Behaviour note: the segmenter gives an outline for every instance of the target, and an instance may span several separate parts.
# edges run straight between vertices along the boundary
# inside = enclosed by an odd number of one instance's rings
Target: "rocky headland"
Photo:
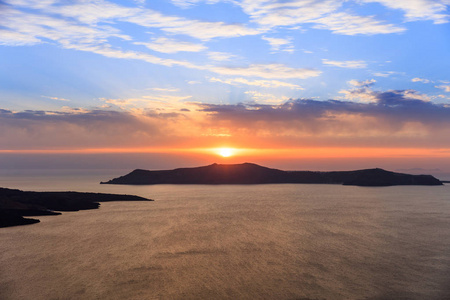
[[[23,191],[15,189],[0,188],[0,227],[7,227],[11,226],[31,224],[39,222],[39,219],[29,218],[23,218],[30,216],[58,215],[63,211],[76,211],[90,209],[96,209],[100,206],[99,202],[116,201],[154,201],[142,197],[131,195],[126,195],[99,193],[65,192],[37,192]]]

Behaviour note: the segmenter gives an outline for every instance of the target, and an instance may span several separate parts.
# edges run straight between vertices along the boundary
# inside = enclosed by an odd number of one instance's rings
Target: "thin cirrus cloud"
[[[283,38],[279,38],[263,36],[262,39],[266,41],[270,44],[271,48],[271,50],[275,52],[280,51],[282,51],[292,53],[294,52],[294,46],[292,45],[292,41],[291,39]]]
[[[212,77],[208,80],[211,82],[217,82],[232,85],[243,85],[256,86],[266,88],[277,88],[284,87],[297,90],[302,90],[303,88],[302,87],[298,85],[280,81],[276,80],[249,80],[241,77],[235,78],[221,79],[213,77]]]
[[[126,51],[112,47],[108,42],[108,38],[119,38],[123,40],[131,40],[131,37],[108,25],[93,27],[82,25],[69,21],[46,16],[29,14],[10,8],[6,8],[0,13],[2,17],[0,24],[6,27],[12,32],[20,32],[16,44],[23,44],[25,40],[36,43],[44,43],[43,39],[54,41],[64,48],[95,53],[108,57],[145,61],[149,63],[171,67],[176,66],[200,70],[208,70],[219,74],[247,76],[254,76],[266,78],[292,78],[296,77],[303,78],[318,76],[320,71],[310,69],[294,68],[279,64],[257,65],[244,66],[238,68],[197,65],[190,62],[173,59],[161,58],[147,53],[134,51]],[[153,44],[141,43],[148,47],[155,49],[172,53],[180,51],[183,45],[189,46],[189,50],[198,51],[205,50],[203,46],[190,43],[179,43],[172,40],[159,38]],[[221,30],[217,27],[225,26],[224,30],[228,36],[233,35],[232,30],[220,22],[216,24],[206,24],[194,22],[196,27],[200,26],[208,29],[192,30],[197,33],[203,30],[212,30],[216,35],[208,38],[216,37]],[[174,28],[178,25],[186,31],[191,21],[180,20],[178,18],[169,25]],[[212,57],[218,58],[217,53],[212,52]],[[171,45],[164,51],[164,44]],[[8,44],[11,44],[11,37],[8,35]],[[162,19],[156,22],[161,25]],[[222,60],[227,57],[222,54]],[[92,17],[88,20],[97,20]],[[26,40],[24,35],[29,36]],[[111,13],[106,16],[115,15]],[[143,24],[150,27],[150,24]],[[234,27],[239,25],[231,25]]]
[[[366,62],[361,60],[343,61],[339,61],[324,59],[322,59],[322,63],[325,65],[338,67],[341,68],[358,69],[367,67],[367,63]]]
[[[136,42],[133,44],[139,45],[143,45],[149,49],[155,51],[163,53],[191,52],[199,52],[203,51],[207,49],[204,45],[187,42],[179,41],[171,39],[164,37],[160,37],[158,38],[152,39],[152,41],[148,43],[142,42]]]
[[[254,76],[266,78],[305,78],[318,76],[321,72],[313,69],[293,68],[279,64],[256,64],[236,68],[228,67],[198,65],[191,62],[162,58],[146,53],[119,49],[112,47],[109,41],[114,38],[145,46],[154,51],[171,54],[182,52],[205,52],[208,48],[203,44],[187,42],[165,37],[155,37],[151,42],[133,41],[133,38],[115,27],[116,22],[128,22],[147,28],[156,28],[168,33],[188,36],[204,41],[219,38],[228,38],[262,34],[277,26],[312,24],[314,28],[330,30],[335,33],[348,35],[363,34],[383,34],[401,32],[405,29],[373,19],[371,16],[357,16],[338,11],[342,5],[341,1],[318,0],[312,1],[243,1],[235,3],[254,21],[252,27],[242,24],[227,24],[223,22],[207,22],[175,16],[165,15],[155,10],[138,7],[128,7],[101,0],[62,4],[57,1],[8,0],[6,5],[2,5],[0,25],[4,27],[0,40],[0,44],[17,46],[44,43],[48,40],[55,42],[64,48],[91,52],[109,57],[128,59],[139,59],[150,63],[168,66],[180,66],[200,70],[207,70],[221,74],[229,75]],[[284,51],[293,53],[294,49],[289,38],[262,36],[261,38],[268,42],[273,51]],[[357,60],[347,61],[337,61],[324,59],[323,64],[346,68],[366,68],[366,62]],[[221,54],[215,50],[206,53],[212,61],[223,61],[232,59],[234,54]],[[406,7],[404,3],[400,6],[388,6],[397,9],[403,7],[408,16],[413,16],[413,6]],[[202,1],[176,1],[175,4],[188,7]],[[441,11],[437,6],[426,11]],[[428,18],[437,17],[437,13],[430,13]],[[221,1],[207,1],[208,5]],[[287,71],[292,71],[290,76]]]
[[[215,67],[211,70],[217,73],[225,75],[252,76],[260,77],[265,78],[298,78],[302,79],[306,78],[319,76],[321,73],[321,71],[313,69],[305,68],[294,68],[281,64],[253,64],[247,67]]]
[[[66,102],[70,101],[69,99],[58,97],[50,96],[46,96],[42,95],[41,97],[53,100],[60,101],[66,101]]]
[[[209,51],[207,54],[210,60],[221,62],[224,61],[229,61],[235,58],[237,58],[237,56],[229,53],[213,51]]]
[[[281,26],[293,26],[303,24],[313,24],[313,28],[329,30],[336,34],[349,35],[364,35],[400,33],[407,29],[395,25],[386,23],[371,16],[361,16],[355,15],[345,12],[339,11],[345,1],[324,0],[304,1],[295,0],[289,1],[269,1],[257,0],[255,1],[243,1],[239,3],[243,9],[251,18],[255,22],[266,28],[271,28]]]
[[[389,8],[394,9],[398,9],[404,11],[405,15],[406,21],[431,20],[436,24],[441,24],[449,22],[449,16],[447,10],[447,5],[450,3],[446,0],[399,0],[395,1],[385,0],[361,0],[366,3],[373,2],[377,2]]]
[[[450,92],[450,85],[440,85],[435,87],[443,90],[446,92]]]
[[[371,16],[358,16],[349,14],[341,11],[340,13],[336,13],[325,16],[315,21],[316,25],[312,26],[317,29],[326,29],[332,31],[333,33],[345,35],[365,35],[386,34],[399,33],[404,32],[406,28],[384,23],[383,21],[380,21]]]
[[[432,82],[428,79],[421,78],[415,77],[417,78],[414,78],[410,81],[415,82],[429,83]]]

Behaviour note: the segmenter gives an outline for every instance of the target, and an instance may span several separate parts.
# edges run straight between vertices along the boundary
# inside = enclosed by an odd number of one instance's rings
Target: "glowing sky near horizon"
[[[353,157],[421,156],[450,157],[450,2],[446,0],[357,0],[353,1],[307,0],[213,0],[57,1],[6,0],[0,3],[0,152],[102,152],[169,152],[174,149],[213,149],[222,148],[267,150],[267,155],[274,155],[271,148],[309,157]],[[233,156],[240,156],[237,149]]]

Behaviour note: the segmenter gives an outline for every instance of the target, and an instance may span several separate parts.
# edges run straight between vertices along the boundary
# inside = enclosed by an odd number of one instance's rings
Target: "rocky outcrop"
[[[61,213],[55,211],[74,211],[90,209],[95,209],[101,206],[99,202],[114,201],[153,201],[142,197],[130,195],[125,195],[98,193],[62,192],[34,192],[22,191],[14,189],[0,188],[0,227],[6,227],[10,226],[31,224],[39,222],[39,220],[26,218],[24,216],[58,215]]]

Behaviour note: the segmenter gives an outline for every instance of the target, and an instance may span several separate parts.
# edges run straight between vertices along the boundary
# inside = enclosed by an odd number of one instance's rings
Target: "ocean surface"
[[[40,191],[84,191],[134,194],[150,198],[155,202],[120,202],[102,203],[100,209],[64,213],[59,216],[41,216],[38,224],[0,229],[0,299],[290,299],[443,299],[450,299],[450,186],[360,187],[333,185],[284,184],[276,185],[175,185],[129,186],[101,185],[97,183],[127,173],[123,171],[54,171],[20,171],[0,174],[0,186]]]

